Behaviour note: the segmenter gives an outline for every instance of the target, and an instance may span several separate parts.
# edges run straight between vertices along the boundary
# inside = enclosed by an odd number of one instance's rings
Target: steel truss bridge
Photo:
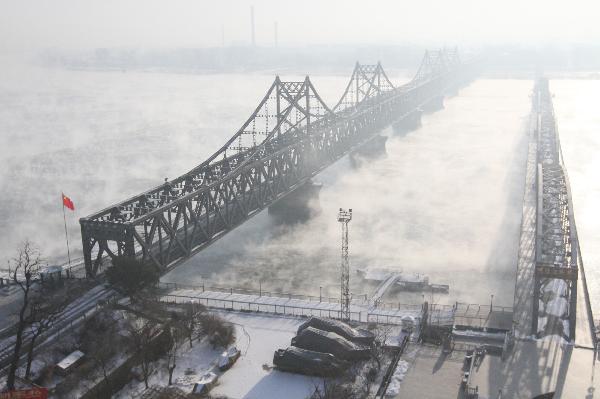
[[[201,164],[180,177],[80,220],[86,274],[92,277],[96,275],[104,257],[128,256],[151,262],[164,272],[196,253],[259,212],[303,185],[322,170],[369,140],[385,127],[401,121],[450,92],[454,92],[471,79],[475,71],[475,63],[461,61],[457,51],[441,50],[426,52],[417,73],[411,81],[395,88],[380,65],[356,65],[349,82],[339,101],[332,109],[322,100],[308,76],[302,81],[283,81],[277,76],[258,106],[241,128],[217,151]]]
[[[576,327],[577,293],[578,273],[581,262],[577,232],[575,224],[572,200],[567,172],[564,164],[551,96],[547,79],[540,78],[536,83],[533,96],[533,105],[537,118],[536,132],[537,138],[537,198],[535,262],[532,333],[538,337],[554,334],[562,335],[566,340],[574,340]],[[544,326],[538,325],[540,316],[548,318]],[[563,313],[561,303],[568,302],[568,308]],[[557,309],[563,316],[556,314]]]

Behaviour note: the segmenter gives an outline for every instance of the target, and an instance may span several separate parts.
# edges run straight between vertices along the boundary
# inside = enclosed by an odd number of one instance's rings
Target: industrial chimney
[[[255,37],[255,31],[254,12],[254,6],[252,5],[250,9],[251,17],[251,43],[254,48],[256,46]]]

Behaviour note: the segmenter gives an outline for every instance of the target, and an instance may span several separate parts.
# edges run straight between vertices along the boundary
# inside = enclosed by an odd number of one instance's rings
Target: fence
[[[341,319],[341,313],[339,309],[318,307],[318,303],[339,304],[339,298],[306,295],[239,288],[235,288],[204,284],[200,285],[193,285],[159,282],[157,286],[165,291],[178,290],[188,290],[202,292],[218,292],[233,295],[247,295],[249,298],[214,298],[165,292],[162,299],[174,303],[192,302],[199,303],[209,307],[248,312],[261,312],[306,317],[315,316]],[[408,316],[414,324],[419,324],[423,314],[423,304],[411,304],[378,302],[375,306],[371,306],[367,299],[361,299],[352,300],[352,305],[364,309],[351,312],[351,321],[368,322],[383,324],[406,325]],[[445,325],[453,325],[455,317],[459,316],[464,318],[483,319],[487,318],[491,312],[512,313],[512,309],[508,307],[461,303],[457,302],[453,305],[441,304],[428,304],[428,320],[430,324]],[[315,306],[297,304],[271,303],[256,300],[256,297],[280,298],[310,302],[315,304]]]
[[[305,317],[315,316],[341,319],[341,311],[334,309],[327,309],[285,304],[270,304],[252,301],[222,299],[204,298],[181,295],[168,294],[161,297],[161,301],[169,303],[199,303],[208,307],[245,312],[260,312]],[[350,314],[350,321],[356,321],[360,322],[367,321],[362,319],[361,312],[356,312],[352,311]]]
[[[216,292],[222,292],[232,294],[236,294],[273,297],[302,300],[313,302],[321,302],[338,303],[340,302],[339,298],[335,297],[317,296],[298,294],[271,291],[240,288],[223,287],[205,284],[199,285],[190,285],[184,284],[159,282],[157,286],[162,289],[173,290],[183,289],[196,290],[203,292],[207,291]]]
[[[421,313],[417,316],[399,315],[395,315],[375,313],[367,313],[367,317],[366,321],[369,323],[384,324],[395,325],[399,325],[406,326],[412,324],[413,326],[418,324],[421,319]]]
[[[167,290],[192,290],[204,292],[207,291],[228,293],[232,295],[235,294],[271,297],[301,300],[312,302],[317,302],[340,303],[339,297],[316,296],[281,292],[241,288],[224,287],[206,284],[196,285],[173,283],[159,282],[156,287]],[[421,311],[423,305],[419,304],[391,303],[377,301],[374,307],[380,310],[403,311]],[[364,294],[354,294],[351,304],[369,306],[368,296]],[[443,306],[451,307],[451,305],[438,305]]]

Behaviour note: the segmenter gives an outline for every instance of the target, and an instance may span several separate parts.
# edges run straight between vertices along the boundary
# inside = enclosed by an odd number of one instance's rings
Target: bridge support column
[[[426,112],[434,112],[440,110],[444,108],[444,96],[437,96],[432,98],[423,105],[423,110]]]
[[[320,207],[318,199],[322,184],[308,181],[278,201],[268,207],[268,212],[276,221],[284,223],[293,223],[305,221],[309,219],[320,211]]]
[[[404,135],[410,131],[414,130],[421,126],[421,117],[423,112],[419,107],[405,115],[398,121],[392,124],[393,131],[395,135]]]
[[[376,135],[371,139],[364,144],[355,151],[350,154],[350,161],[353,167],[358,167],[365,160],[370,160],[378,158],[386,154],[386,144],[388,137],[380,135]]]

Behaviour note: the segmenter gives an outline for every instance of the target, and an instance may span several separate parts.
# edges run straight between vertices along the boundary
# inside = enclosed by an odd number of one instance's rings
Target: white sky
[[[250,34],[249,4],[255,5],[257,44],[273,45],[274,20],[278,20],[280,44],[285,45],[362,43],[367,44],[429,43],[444,44],[513,43],[539,44],[558,43],[600,43],[600,0],[412,0],[359,0],[255,0],[251,1],[227,0],[0,0],[0,50],[37,49],[46,47],[77,48],[124,46],[157,47],[186,47],[217,46],[221,45],[221,26],[225,28],[226,44],[248,42]]]

